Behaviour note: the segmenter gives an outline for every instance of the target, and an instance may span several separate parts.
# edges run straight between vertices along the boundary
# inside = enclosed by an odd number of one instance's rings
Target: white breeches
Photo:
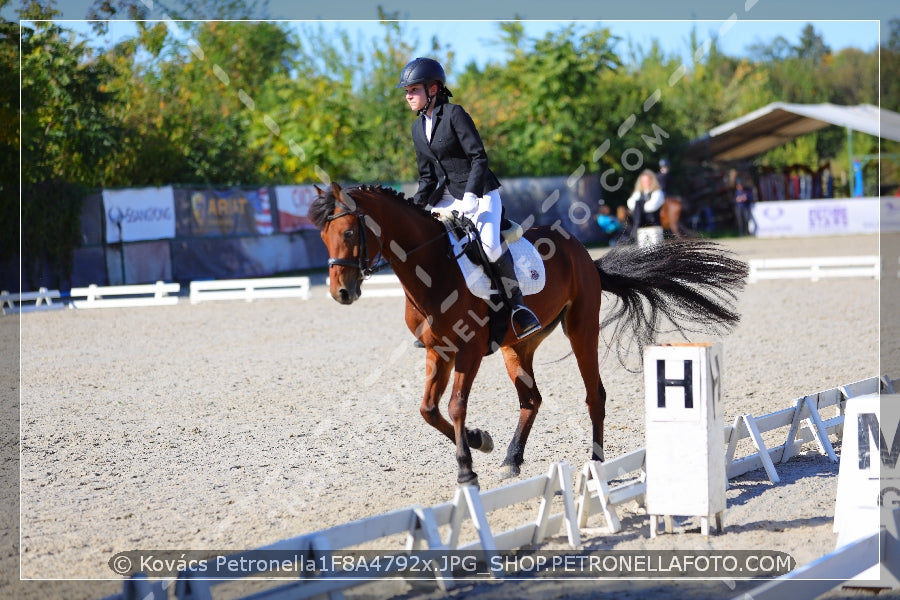
[[[445,189],[444,194],[434,207],[458,211],[472,220],[479,232],[482,245],[489,260],[495,263],[503,253],[503,248],[501,244],[500,226],[502,207],[500,195],[498,189],[493,190],[487,194],[478,198],[478,207],[473,211],[464,209],[471,208],[464,205],[463,201],[455,198]]]

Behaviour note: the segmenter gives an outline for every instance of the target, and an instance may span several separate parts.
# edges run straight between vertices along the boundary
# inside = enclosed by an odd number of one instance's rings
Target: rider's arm
[[[636,191],[626,200],[629,211],[634,211],[636,202],[640,197],[640,193]]]
[[[663,205],[664,201],[664,196],[661,190],[656,190],[652,192],[651,191],[649,199],[645,203],[644,210],[648,212],[653,212],[658,210]]]

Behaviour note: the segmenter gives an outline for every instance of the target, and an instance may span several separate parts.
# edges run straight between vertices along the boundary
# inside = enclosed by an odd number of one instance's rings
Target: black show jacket
[[[446,187],[455,198],[462,198],[464,193],[471,192],[480,197],[500,187],[500,182],[489,168],[487,155],[475,125],[469,114],[460,106],[439,100],[432,112],[433,124],[431,144],[427,139],[424,129],[425,119],[424,114],[413,123],[412,133],[419,173],[418,188],[413,200],[417,205],[436,204],[440,199]]]

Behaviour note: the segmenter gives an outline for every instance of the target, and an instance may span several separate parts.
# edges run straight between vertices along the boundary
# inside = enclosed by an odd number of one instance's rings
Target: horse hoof
[[[501,479],[507,479],[519,476],[520,472],[520,467],[516,465],[509,464],[501,465],[499,472]]]
[[[477,449],[485,453],[490,453],[494,448],[494,444],[492,438],[488,432],[481,430],[480,434],[482,442],[480,447]]]
[[[463,482],[459,482],[458,485],[460,487],[471,486],[480,491],[480,486],[479,481],[477,476],[469,481]]]

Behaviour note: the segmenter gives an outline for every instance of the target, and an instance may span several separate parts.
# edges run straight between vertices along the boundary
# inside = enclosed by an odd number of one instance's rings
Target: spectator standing
[[[627,206],[632,212],[631,240],[636,240],[637,232],[640,227],[651,225],[659,225],[659,210],[664,202],[664,196],[655,173],[650,169],[644,169],[639,176],[632,194],[627,200]]]
[[[735,214],[738,227],[738,236],[750,235],[750,223],[753,222],[753,228],[756,229],[756,224],[752,214],[753,194],[751,188],[745,188],[741,181],[737,180],[735,186],[734,204],[735,208]]]
[[[669,186],[670,180],[670,164],[667,158],[661,158],[659,162],[659,171],[657,178],[659,185],[664,197],[668,196],[670,192]]]

